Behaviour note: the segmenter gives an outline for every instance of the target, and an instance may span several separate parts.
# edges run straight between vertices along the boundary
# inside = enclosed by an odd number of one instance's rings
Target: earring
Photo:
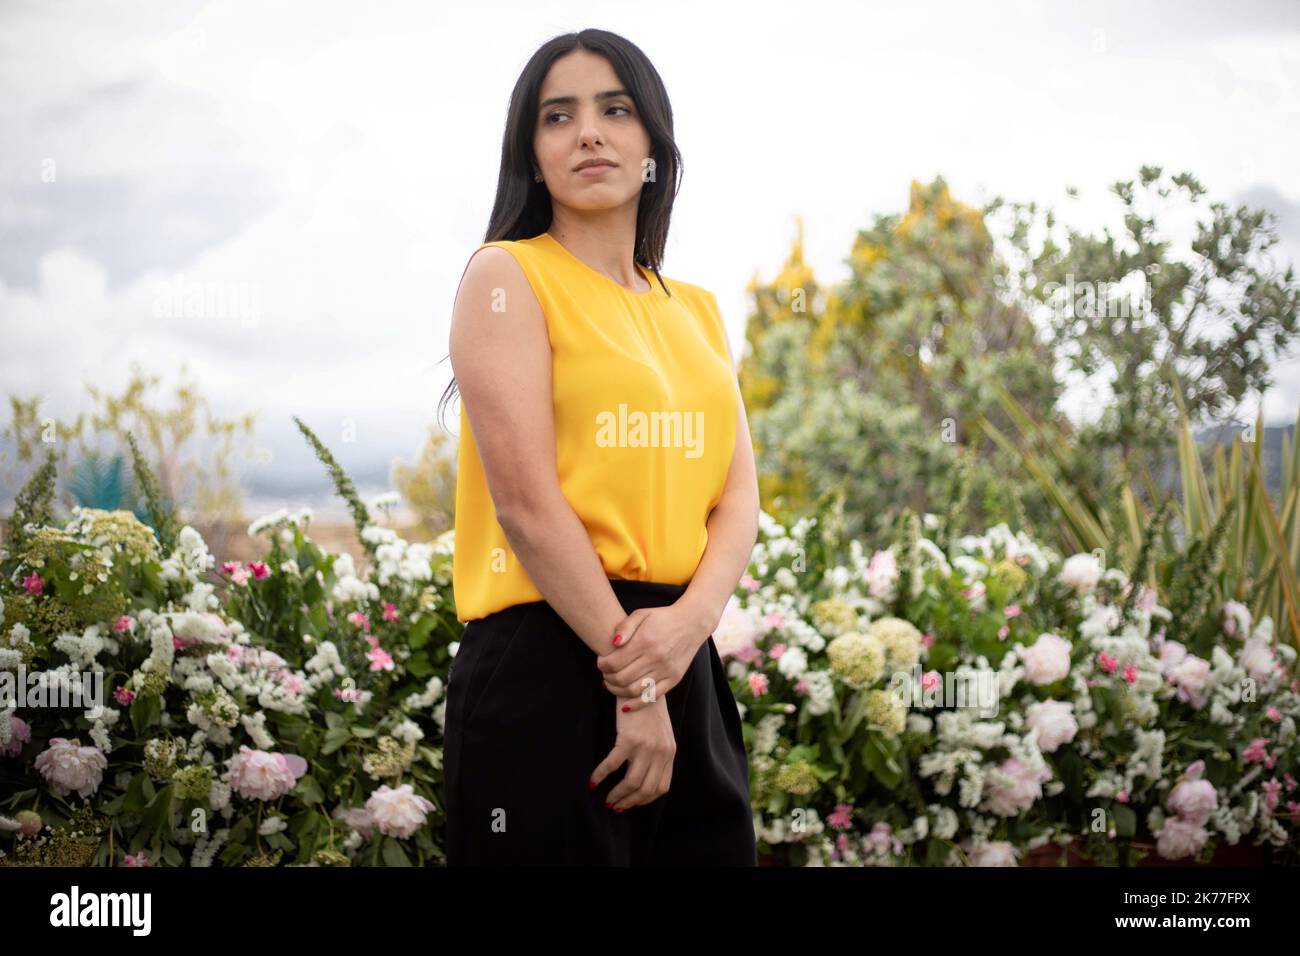
[[[543,182],[543,178],[541,174],[535,172],[534,177],[534,182]]]

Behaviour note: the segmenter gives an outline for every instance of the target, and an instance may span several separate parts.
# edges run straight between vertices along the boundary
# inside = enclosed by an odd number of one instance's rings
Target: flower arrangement
[[[1254,623],[1243,604],[1225,602],[1216,626],[1178,637],[1167,630],[1171,617],[1152,591],[1088,553],[1061,558],[1001,524],[982,535],[955,538],[946,551],[920,532],[941,524],[934,515],[912,520],[891,546],[868,557],[858,541],[850,542],[846,561],[837,562],[824,542],[835,537],[811,516],[786,529],[764,514],[752,561],[714,636],[741,709],[751,764],[751,790],[761,851],[788,865],[1017,865],[1027,851],[1051,842],[1075,842],[1100,863],[1132,862],[1148,840],[1166,860],[1207,860],[1219,840],[1295,847],[1297,811],[1295,728],[1300,709],[1294,647],[1274,643],[1270,619]]]
[[[20,511],[13,549],[0,558],[0,677],[26,669],[85,692],[102,683],[102,694],[83,693],[71,707],[13,706],[14,699],[0,700],[0,857],[6,865],[418,865],[443,859],[438,827],[444,677],[459,634],[450,599],[451,536],[421,546],[369,521],[369,508],[352,501],[374,568],[361,575],[350,556],[326,553],[307,537],[310,512],[268,514],[248,528],[268,541],[263,560],[217,565],[198,532],[181,527],[171,548],[130,513],[78,509],[63,529]]]

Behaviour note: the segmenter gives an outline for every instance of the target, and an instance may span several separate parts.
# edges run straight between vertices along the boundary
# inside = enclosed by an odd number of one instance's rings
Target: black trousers
[[[594,790],[587,787],[594,770],[614,747],[617,698],[602,685],[595,654],[545,601],[518,604],[467,624],[448,679],[445,719],[444,766],[448,864],[689,865],[756,865],[756,842],[749,796],[748,764],[739,714],[712,637],[704,641],[682,680],[651,706],[667,706],[677,744],[669,792],[651,802],[616,813],[605,806],[606,797],[626,773],[626,764],[609,774]],[[670,605],[686,590],[684,585],[611,579],[611,585],[625,610]]]

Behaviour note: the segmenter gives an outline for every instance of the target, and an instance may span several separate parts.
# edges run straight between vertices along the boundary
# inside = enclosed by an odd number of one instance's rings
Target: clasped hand
[[[707,635],[701,635],[698,620],[675,605],[636,609],[620,622],[615,631],[613,649],[597,656],[597,666],[602,673],[608,690],[621,699],[621,711],[632,712],[652,704],[681,681]]]

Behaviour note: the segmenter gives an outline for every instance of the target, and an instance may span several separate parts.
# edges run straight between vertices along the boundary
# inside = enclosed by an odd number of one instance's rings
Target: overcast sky
[[[251,485],[295,489],[324,480],[290,420],[301,415],[365,482],[383,482],[389,460],[416,454],[449,376],[446,333],[456,285],[491,211],[507,97],[527,57],[551,35],[594,25],[629,36],[654,61],[670,92],[685,169],[663,272],[716,291],[736,350],[742,345],[748,280],[778,270],[802,215],[807,255],[824,283],[841,280],[853,235],[877,214],[905,209],[911,180],[945,176],[959,199],[978,204],[993,195],[1058,204],[1081,226],[1117,221],[1107,185],[1148,163],[1195,173],[1216,199],[1268,208],[1279,216],[1284,258],[1300,262],[1300,2],[936,3],[630,3],[54,2],[0,2],[0,394],[44,395],[46,412],[68,416],[86,408],[84,381],[120,389],[134,360],[174,384],[181,362],[224,414],[258,411],[263,463],[243,466]],[[252,320],[170,317],[165,308],[193,288],[247,294]],[[1293,423],[1300,398],[1300,359],[1282,364],[1264,406],[1268,424]],[[1083,200],[1065,206],[1065,186],[1079,187]]]

